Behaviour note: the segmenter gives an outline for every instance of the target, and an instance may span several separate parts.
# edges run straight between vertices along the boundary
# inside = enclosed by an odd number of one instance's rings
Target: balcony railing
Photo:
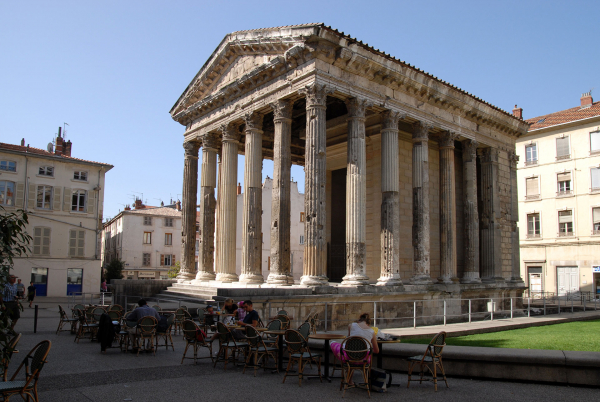
[[[570,156],[570,154],[566,154],[568,155],[557,156],[556,159],[557,161],[562,160],[566,160],[571,159]]]
[[[534,234],[528,233],[527,236],[528,240],[529,239],[541,238],[541,234],[540,233],[536,233]]]
[[[570,237],[574,236],[574,232],[570,231],[572,232],[559,232],[559,237]]]
[[[568,196],[572,195],[573,193],[573,191],[571,190],[564,190],[562,191],[558,191],[557,193],[557,197]]]
[[[527,200],[536,200],[540,198],[540,195],[538,194],[534,195],[526,195],[525,198]]]
[[[533,160],[525,161],[525,166],[528,166],[537,165],[538,163],[537,159]]]

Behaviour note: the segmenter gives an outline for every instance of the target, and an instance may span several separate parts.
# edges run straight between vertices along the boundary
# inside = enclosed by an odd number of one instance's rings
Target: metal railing
[[[110,292],[86,293],[80,292],[72,292],[68,294],[68,300],[69,308],[73,307],[77,304],[109,305],[113,303],[113,294]]]

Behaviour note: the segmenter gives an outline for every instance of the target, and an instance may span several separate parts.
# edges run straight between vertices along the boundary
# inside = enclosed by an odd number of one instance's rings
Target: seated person
[[[211,326],[215,325],[214,314],[214,309],[212,305],[208,305],[205,309],[205,314],[204,318],[205,322],[205,325],[210,326]]]
[[[376,336],[374,330],[370,327],[371,321],[368,313],[363,313],[356,322],[351,323],[348,327],[348,336],[357,336],[361,337],[370,343],[374,354],[379,353],[379,350]],[[343,362],[347,358],[341,354],[341,344],[337,342],[331,342],[330,346],[332,351],[336,358]]]
[[[222,318],[221,321],[226,325],[234,325],[235,323],[236,309],[237,311],[238,307],[231,298],[225,299],[225,302],[221,314]]]
[[[246,300],[243,307],[246,313],[245,317],[242,321],[238,321],[237,324],[243,327],[250,326],[257,327],[259,320],[259,316],[257,311],[253,309],[253,304],[251,300]],[[231,332],[235,339],[238,340],[245,338],[245,333],[241,330],[235,330]]]
[[[238,308],[236,311],[236,321],[243,321],[247,313],[246,312],[244,308],[244,301],[240,301],[238,304]]]
[[[153,308],[147,305],[147,302],[143,299],[138,300],[138,307],[133,311],[126,316],[127,329],[132,346],[132,351],[137,351],[138,345],[137,346],[136,330],[137,324],[140,319],[149,316],[156,318],[158,322],[160,320],[160,316],[157,311]]]

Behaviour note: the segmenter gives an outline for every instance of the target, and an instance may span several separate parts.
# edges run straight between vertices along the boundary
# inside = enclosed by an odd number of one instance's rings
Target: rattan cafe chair
[[[71,309],[72,311],[72,317],[74,318],[78,318],[77,314],[77,310],[80,310],[85,311],[86,309],[86,307],[82,304],[77,304]]]
[[[277,314],[278,315],[284,315],[288,316],[289,315],[287,311],[282,309],[283,310],[279,310]]]
[[[154,339],[156,331],[156,327],[158,322],[156,318],[151,316],[147,316],[142,318],[138,322],[137,329],[138,329],[137,333],[138,347],[137,354],[139,357],[139,353],[142,349],[145,351],[152,351],[155,356],[157,350],[153,347],[154,345]]]
[[[362,385],[366,387],[370,398],[370,373],[371,367],[372,345],[368,341],[361,337],[353,336],[344,339],[340,349],[342,357],[342,379],[340,387],[344,396],[347,389],[351,387],[358,387],[357,384],[350,385],[354,372],[358,370],[363,374],[364,383]]]
[[[254,376],[256,377],[258,367],[259,367],[262,360],[264,359],[263,365],[265,370],[267,369],[266,365],[269,357],[273,358],[278,373],[279,371],[276,355],[278,351],[277,347],[266,346],[261,336],[255,328],[247,325],[246,330],[246,336],[248,344],[248,352],[246,357],[246,361],[243,372],[244,374],[247,367],[254,367]],[[252,358],[254,358],[252,364],[250,364]]]
[[[222,322],[216,322],[218,338],[219,342],[219,350],[216,358],[214,361],[214,366],[215,368],[218,362],[224,362],[224,371],[226,369],[230,354],[235,360],[236,354],[243,354],[246,358],[246,349],[248,345],[236,341],[231,332]]]
[[[184,359],[193,359],[195,365],[198,359],[202,359],[209,358],[214,361],[212,350],[212,340],[202,336],[198,336],[200,327],[191,320],[185,320],[182,324],[184,338],[186,342],[186,345],[181,362],[183,364]],[[203,347],[208,349],[209,355],[206,357],[198,357],[198,350]],[[193,357],[186,357],[187,352],[191,346],[193,353]]]
[[[308,322],[305,322],[298,328],[298,332],[307,340],[310,334],[310,325]]]
[[[449,387],[446,378],[442,362],[442,353],[445,343],[446,332],[442,331],[433,337],[433,338],[428,345],[425,354],[408,358],[406,359],[409,363],[408,372],[408,379],[407,388],[410,386],[411,376],[415,365],[419,365],[420,373],[420,378],[419,382],[422,383],[425,369],[432,375],[432,380],[434,384],[434,390],[437,391],[437,374],[438,368],[442,375],[447,387]]]
[[[37,385],[41,371],[45,363],[51,347],[51,342],[46,340],[37,344],[27,355],[9,381],[0,382],[0,391],[3,401],[7,401],[13,396],[19,394],[23,400],[33,399],[35,402],[39,401]],[[25,376],[24,380],[15,380],[23,367],[25,367]]]
[[[267,346],[271,346],[277,344],[278,338],[280,336],[273,334],[266,334],[266,339],[262,339]],[[269,331],[272,331],[281,330],[281,321],[277,319],[275,319],[268,323],[267,327]]]
[[[286,330],[290,328],[290,318],[286,315],[278,315],[276,318],[276,319],[281,321],[281,328],[282,330]]]
[[[288,366],[287,366],[285,375],[282,383],[285,383],[287,376],[299,376],[299,386],[301,386],[304,369],[307,363],[316,363],[318,368],[319,376],[322,383],[321,368],[321,354],[311,352],[306,339],[297,331],[288,329],[285,333],[285,340],[289,356]],[[293,371],[294,363],[298,363],[298,367],[296,373],[298,374],[289,374]]]
[[[174,352],[174,347],[173,340],[171,334],[171,328],[174,322],[174,318],[175,318],[174,314],[170,314],[167,318],[167,323],[168,327],[163,331],[158,331],[158,326],[155,335],[155,347],[157,350],[159,346],[164,347],[168,350],[169,342]],[[159,345],[159,340],[164,339],[164,345]]]
[[[79,340],[86,334],[90,334],[90,339],[93,341],[98,330],[99,324],[97,323],[92,323],[88,322],[88,315],[81,310],[77,310],[78,318],[78,327],[76,336],[74,342],[79,343]]]
[[[78,322],[78,318],[69,318],[64,310],[60,304],[59,307],[59,311],[60,319],[56,333],[58,335],[61,331],[65,331],[69,330],[72,334],[73,333],[77,332],[75,330],[77,322]],[[64,324],[69,324],[69,329],[63,329]]]
[[[19,333],[12,338],[7,345],[1,352],[1,363],[3,371],[3,381],[7,381],[7,377],[9,365],[13,354],[16,350],[16,347],[22,335]]]
[[[176,334],[179,332],[177,331],[182,332],[183,326],[182,328],[182,324],[187,318],[186,314],[187,312],[184,308],[180,307],[175,311],[174,325],[173,330],[174,328],[174,334]]]

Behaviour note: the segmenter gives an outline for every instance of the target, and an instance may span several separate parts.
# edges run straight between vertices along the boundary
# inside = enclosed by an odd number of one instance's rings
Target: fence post
[[[446,310],[447,306],[446,301],[445,299],[443,302],[443,314],[444,322],[444,326],[446,326]]]
[[[511,296],[510,301],[510,315],[512,321],[513,318],[513,299]]]
[[[571,310],[573,311],[571,311],[573,314],[574,310],[574,301],[572,296],[571,300],[572,304],[571,302]]]
[[[543,294],[543,301],[544,315],[546,315],[546,300],[544,292]]]
[[[586,309],[586,300],[585,296],[582,298],[583,302],[583,310],[585,313]]]
[[[558,309],[558,314],[560,314],[560,306],[561,308],[560,301],[560,296],[557,295]]]
[[[531,309],[530,305],[531,301],[530,297],[528,297],[528,317],[530,317],[530,310],[531,312],[530,308]]]
[[[328,324],[327,326],[328,320],[328,304],[329,303],[325,302],[325,315],[324,313],[325,318],[324,331],[327,332],[328,330]]]
[[[489,299],[491,300],[491,321],[493,321],[494,317],[494,303],[493,299]]]
[[[470,298],[468,301],[468,317],[470,325],[472,321],[471,312],[472,314],[472,301]]]
[[[374,325],[375,327],[379,326],[377,324],[377,302],[374,301],[373,303],[374,303],[373,309]]]
[[[415,300],[413,303],[413,328],[416,328],[416,312],[417,304]]]

